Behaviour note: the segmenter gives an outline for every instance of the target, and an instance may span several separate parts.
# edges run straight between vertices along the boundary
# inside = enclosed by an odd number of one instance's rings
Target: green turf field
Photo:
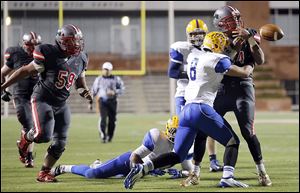
[[[35,182],[35,178],[41,166],[45,151],[49,144],[40,144],[35,146],[36,155],[35,162],[35,168],[31,169],[25,168],[18,159],[16,144],[19,134],[19,124],[14,116],[5,119],[1,118],[1,191],[18,191],[22,192],[33,191],[55,192],[60,191],[141,191],[145,191],[149,192],[156,191],[200,191],[204,192],[227,191],[264,192],[264,191],[277,192],[299,192],[299,117],[298,112],[292,113],[281,112],[277,113],[257,112],[255,125],[257,134],[260,140],[267,171],[273,183],[273,187],[261,187],[257,185],[256,169],[246,143],[242,138],[234,118],[231,114],[226,117],[240,137],[241,142],[238,160],[235,173],[236,178],[251,186],[246,189],[235,188],[231,190],[216,188],[222,173],[208,173],[208,156],[205,155],[201,171],[201,180],[198,186],[183,188],[179,186],[180,180],[171,180],[167,175],[160,177],[147,176],[140,181],[136,183],[133,190],[125,190],[122,179],[103,179],[87,180],[83,177],[67,174],[58,177],[59,182],[54,184],[44,184]],[[58,163],[62,164],[89,164],[98,158],[104,161],[139,146],[146,131],[153,127],[164,128],[163,122],[168,119],[168,114],[119,114],[115,136],[112,143],[104,144],[101,143],[98,136],[97,125],[98,119],[97,115],[80,115],[76,114],[72,115],[72,120],[69,132],[69,140],[65,151]],[[223,147],[218,145],[218,156],[222,161],[223,151]]]

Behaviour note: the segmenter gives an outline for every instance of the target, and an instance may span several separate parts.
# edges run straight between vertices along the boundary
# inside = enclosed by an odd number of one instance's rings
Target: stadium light
[[[123,16],[121,19],[121,24],[124,26],[128,26],[130,22],[130,18],[127,16]]]
[[[5,22],[6,26],[10,26],[11,24],[11,17],[7,16],[5,20]]]

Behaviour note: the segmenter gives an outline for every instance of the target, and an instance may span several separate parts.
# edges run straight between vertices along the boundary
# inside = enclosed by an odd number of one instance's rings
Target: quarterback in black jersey
[[[230,77],[225,75],[222,81],[222,86],[219,90],[216,98],[214,102],[214,108],[221,116],[225,116],[226,112],[233,111],[236,117],[243,137],[246,141],[256,166],[259,177],[259,184],[263,186],[270,186],[272,183],[267,173],[263,162],[260,144],[255,132],[254,125],[255,103],[255,94],[252,74],[247,78],[242,78]],[[230,56],[233,64],[242,67],[248,65],[260,65],[264,63],[264,54],[259,45],[260,41],[260,35],[253,29],[244,28],[244,25],[239,10],[231,6],[225,6],[215,10],[213,22],[215,27],[226,34],[229,39],[230,45],[224,54]]]
[[[55,41],[56,45],[46,44],[42,44],[36,47],[33,53],[34,60],[28,65],[21,68],[13,74],[10,77],[1,87],[1,91],[13,83],[28,75],[40,73],[40,78],[34,89],[31,97],[32,111],[34,123],[34,127],[29,132],[23,133],[19,147],[20,151],[24,151],[31,142],[40,143],[48,143],[52,138],[52,143],[48,148],[45,156],[43,165],[37,177],[37,181],[42,182],[57,182],[56,178],[50,173],[51,169],[62,154],[65,148],[68,130],[70,123],[70,110],[66,102],[70,94],[70,89],[74,84],[80,95],[90,101],[94,100],[93,99],[86,85],[85,76],[85,71],[87,67],[88,59],[87,54],[83,52],[83,35],[80,29],[76,25],[68,24],[58,30]]]
[[[5,77],[13,71],[18,69],[24,66],[29,64],[33,59],[33,52],[35,47],[41,43],[41,36],[32,31],[24,34],[22,40],[22,45],[15,47],[9,47],[5,52],[5,58],[6,62],[1,69],[1,84],[5,83]],[[38,80],[38,75],[33,75],[25,78],[21,81],[17,82],[13,85],[13,100],[15,105],[18,121],[21,123],[23,132],[27,132],[33,127],[33,123],[31,111],[31,107],[30,98],[32,94],[34,87]],[[33,148],[33,142],[25,152],[19,152],[19,160],[26,165],[24,166],[30,168],[34,167],[32,154]],[[9,102],[11,99],[11,95],[8,91],[4,91],[1,95],[2,100]],[[18,144],[21,141],[17,141]]]

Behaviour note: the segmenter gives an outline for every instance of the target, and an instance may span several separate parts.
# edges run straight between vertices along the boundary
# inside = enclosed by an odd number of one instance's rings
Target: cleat
[[[189,174],[188,178],[187,178],[180,183],[180,186],[187,187],[193,185],[198,185],[199,183],[199,176],[198,176],[193,172]]]
[[[246,188],[250,186],[248,185],[243,183],[236,180],[232,177],[228,178],[222,178],[218,186],[223,188],[230,187],[239,187]]]
[[[26,158],[28,153],[28,149],[27,151],[29,144],[30,146],[31,142],[28,142],[25,138],[25,133],[23,130],[21,133],[21,139],[17,141],[17,145],[19,153],[20,156]]]
[[[101,163],[100,159],[96,159],[90,166],[90,168],[94,168],[93,169],[100,167],[102,165],[102,161]]]
[[[258,181],[259,181],[259,185],[264,186],[271,186],[272,184],[272,182],[267,174],[261,174],[263,173],[259,174]]]
[[[52,175],[50,170],[46,170],[44,171],[40,171],[38,174],[38,176],[36,180],[39,182],[51,183],[56,182],[57,182],[57,179]]]
[[[25,163],[25,167],[28,168],[33,168],[34,167],[33,160],[34,159],[26,159]]]
[[[51,172],[51,175],[55,177],[65,173],[64,169],[64,165],[60,165],[56,166],[56,167],[51,169],[50,174]]]
[[[136,181],[144,176],[143,171],[143,165],[141,164],[136,164],[131,170],[127,176],[126,177],[124,181],[124,185],[126,189],[132,189]]]
[[[27,153],[28,152],[24,153],[22,152],[19,147],[20,142],[21,141],[17,140],[17,144],[16,142],[18,148],[19,156],[19,160],[23,163],[25,164]]]
[[[213,159],[215,160],[211,160],[210,163],[210,170],[209,168],[210,172],[216,172],[223,171],[223,166],[220,165],[218,161],[219,160]]]

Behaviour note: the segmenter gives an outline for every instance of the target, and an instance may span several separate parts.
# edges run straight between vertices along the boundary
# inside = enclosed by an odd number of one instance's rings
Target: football
[[[284,36],[284,34],[282,30],[278,25],[272,24],[266,24],[262,26],[259,30],[260,36],[266,40],[270,41],[274,41],[279,40]]]

